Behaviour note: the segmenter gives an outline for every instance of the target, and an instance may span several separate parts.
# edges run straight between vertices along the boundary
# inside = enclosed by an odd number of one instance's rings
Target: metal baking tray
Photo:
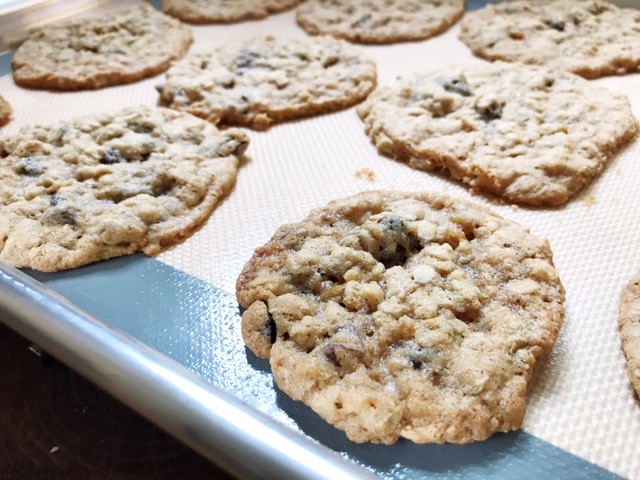
[[[441,177],[417,172],[378,156],[363,133],[353,109],[276,127],[264,133],[251,132],[250,163],[242,167],[236,191],[215,211],[211,220],[189,240],[154,259],[140,254],[113,259],[66,272],[47,274],[0,265],[0,320],[199,452],[240,478],[387,478],[391,479],[534,478],[620,478],[614,471],[630,478],[640,478],[640,428],[640,408],[628,388],[621,352],[598,353],[615,342],[614,319],[601,320],[615,311],[615,293],[640,263],[637,253],[619,259],[624,246],[638,236],[632,225],[640,225],[640,209],[633,207],[614,217],[605,206],[622,198],[614,184],[621,184],[625,199],[638,206],[640,195],[633,188],[640,179],[637,146],[626,150],[595,184],[565,209],[546,211],[518,209],[476,197],[504,215],[532,226],[537,233],[550,238],[568,294],[567,321],[553,355],[541,369],[524,429],[468,445],[418,445],[403,440],[392,446],[353,443],[301,403],[292,401],[274,385],[268,363],[252,355],[241,343],[239,309],[233,293],[233,282],[241,266],[281,223],[298,220],[311,208],[331,198],[370,188],[439,188],[453,194],[471,197],[464,187]],[[23,124],[48,121],[138,103],[155,104],[154,79],[95,92],[57,93],[18,89],[10,79],[11,52],[0,57],[0,91],[14,104],[15,118],[0,134],[15,132]],[[470,56],[456,41],[456,27],[438,39],[384,47],[367,47],[378,61],[381,84],[406,71],[470,60]],[[625,402],[625,410],[608,414],[600,423],[591,417],[585,398],[566,406],[557,385],[569,383],[560,370],[595,355],[606,371],[596,379],[603,387],[602,400],[592,401],[603,408]],[[195,27],[195,50],[213,42],[262,33],[291,33],[301,35],[290,11],[261,21],[214,27]],[[640,111],[639,75],[630,75],[615,81],[629,94],[636,114]],[[611,243],[617,246],[593,265],[582,263],[593,251]],[[352,174],[363,166],[377,173],[373,183]],[[573,410],[590,418],[582,422],[569,416]],[[607,270],[610,283],[600,284],[602,268]],[[591,291],[603,292],[604,301],[589,297]],[[306,172],[315,183],[296,182]],[[336,170],[339,158],[342,175],[324,178]],[[593,438],[579,433],[595,427]],[[272,204],[267,211],[260,206],[265,199]],[[299,165],[305,156],[316,163]],[[611,234],[600,234],[603,223]],[[468,2],[471,9],[485,2]],[[580,428],[566,429],[572,421]],[[623,431],[619,440],[613,427]]]

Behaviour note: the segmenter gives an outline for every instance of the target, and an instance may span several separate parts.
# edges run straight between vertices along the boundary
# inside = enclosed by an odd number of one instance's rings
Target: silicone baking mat
[[[627,380],[617,327],[617,306],[621,288],[640,267],[640,250],[637,245],[640,216],[640,141],[622,151],[595,182],[561,209],[534,209],[511,206],[470,191],[447,177],[420,172],[378,155],[363,131],[362,125],[353,108],[336,113],[275,126],[266,132],[250,132],[249,160],[241,167],[235,189],[200,230],[184,242],[152,259],[138,254],[55,275],[33,274],[88,310],[174,358],[250,404],[295,429],[299,430],[388,478],[543,478],[606,478],[620,476],[640,480],[640,405]],[[539,368],[531,391],[523,430],[467,446],[424,446],[402,441],[393,446],[359,445],[349,442],[342,433],[325,424],[310,409],[285,397],[274,385],[266,363],[245,352],[239,333],[239,315],[233,293],[236,276],[255,248],[266,242],[280,224],[299,220],[310,211],[332,199],[371,189],[438,190],[482,204],[548,238],[567,294],[565,322],[554,350]],[[0,92],[15,108],[14,118],[0,133],[12,135],[23,125],[49,122],[138,104],[155,105],[160,76],[130,85],[85,92],[63,93],[20,89],[10,79],[10,53],[1,58]],[[458,63],[480,63],[457,38],[458,25],[441,36],[422,42],[360,47],[377,61],[379,84],[389,84],[397,77],[416,70],[431,70]],[[258,21],[222,26],[193,26],[196,41],[191,51],[206,49],[210,45],[261,34],[304,36],[291,11]],[[628,95],[636,117],[640,112],[640,74],[594,80],[599,84]]]

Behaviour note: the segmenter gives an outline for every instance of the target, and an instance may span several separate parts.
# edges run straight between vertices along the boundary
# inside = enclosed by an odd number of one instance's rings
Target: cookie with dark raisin
[[[484,8],[467,14],[461,23],[460,38],[476,55],[489,60],[496,60],[548,66],[552,68],[571,72],[589,78],[637,72],[640,68],[640,11],[636,8],[620,8],[609,2],[602,0],[517,0],[498,4],[488,3]]]
[[[407,163],[414,168],[422,170],[442,170],[476,190],[496,195],[510,202],[538,206],[555,206],[563,204],[599,175],[613,156],[637,135],[638,126],[626,96],[609,90],[572,74],[539,67],[531,67],[497,62],[493,64],[454,67],[438,71],[418,74],[401,79],[397,83],[374,92],[357,110],[365,126],[365,130],[381,154]]]
[[[95,89],[134,82],[163,72],[176,60],[184,56],[193,40],[191,29],[177,20],[161,13],[146,3],[141,3],[129,8],[108,13],[101,17],[72,20],[43,27],[32,32],[30,36],[17,50],[12,60],[13,78],[18,85],[33,88],[63,90]]]
[[[422,40],[439,34],[447,30],[461,18],[464,12],[465,0],[319,0],[308,0],[296,9],[296,21],[308,33],[314,35],[325,34],[357,43],[374,44],[386,44],[398,42]]]
[[[551,351],[563,320],[564,290],[554,266],[550,245],[523,227],[474,204],[439,194],[377,191],[338,200],[312,212],[298,224],[283,225],[265,245],[257,249],[238,277],[236,291],[243,312],[241,333],[248,348],[260,357],[269,358],[276,384],[288,395],[305,403],[354,441],[390,444],[403,437],[418,443],[464,443],[486,439],[494,433],[520,429],[525,411],[527,386],[538,357]]]
[[[231,23],[263,18],[269,15],[287,10],[299,4],[302,0],[162,0],[162,8],[164,12],[183,21],[196,24],[225,23]]]
[[[11,118],[13,111],[11,106],[4,97],[0,96],[0,126],[2,126],[9,122]]]
[[[154,254],[183,239],[207,219],[219,201],[229,193],[235,182],[239,161],[249,142],[244,133],[232,129],[221,132],[207,122],[187,114],[167,109],[140,106],[111,114],[97,115],[47,126],[25,127],[17,134],[0,138],[0,259],[17,267],[27,267],[42,271],[57,271],[76,267],[100,260],[141,251]]]
[[[640,397],[640,274],[636,274],[624,288],[621,295],[619,307],[619,324],[621,339],[621,345],[627,361],[627,370],[630,381],[638,396]]]
[[[376,67],[373,61],[359,50],[345,42],[331,38],[290,38],[267,36],[240,42],[226,42],[207,52],[191,54],[168,70],[165,82],[157,87],[162,105],[188,112],[217,124],[232,124],[263,130],[278,122],[331,112],[351,106],[363,100],[376,85]]]

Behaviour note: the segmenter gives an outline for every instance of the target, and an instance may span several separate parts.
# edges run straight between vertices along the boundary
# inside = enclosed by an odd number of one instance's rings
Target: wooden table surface
[[[50,357],[40,358],[29,350],[30,343],[0,323],[0,480],[26,479],[33,480],[55,479],[110,480],[156,479],[179,480],[215,479],[232,480],[230,476],[213,465],[74,372]]]

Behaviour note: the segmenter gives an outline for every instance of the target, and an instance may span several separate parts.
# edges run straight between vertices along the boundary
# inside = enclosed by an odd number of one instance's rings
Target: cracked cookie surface
[[[229,193],[235,182],[240,157],[248,145],[246,134],[235,130],[219,131],[207,122],[187,114],[160,108],[137,107],[110,114],[92,116],[48,126],[25,127],[17,134],[0,138],[0,259],[14,266],[46,271],[57,271],[76,267],[100,260],[141,251],[154,254],[187,236],[207,219],[218,202]]]
[[[11,106],[4,97],[0,96],[0,126],[2,126],[9,122],[11,118],[13,111]]]
[[[263,18],[271,14],[289,9],[299,4],[301,0],[162,0],[162,7],[164,12],[186,22],[198,24],[217,23],[230,23]]]
[[[165,83],[157,87],[162,105],[188,112],[217,124],[234,124],[261,130],[268,128],[272,123],[330,112],[351,106],[363,100],[376,85],[376,64],[359,50],[345,42],[331,38],[288,38],[265,36],[242,42],[228,42],[208,52],[191,54],[168,70]]]
[[[631,8],[621,9],[608,2],[600,0],[550,0],[546,1],[518,0],[496,4],[487,4],[483,9],[468,13],[461,23],[460,39],[477,55],[486,59],[544,65],[561,70],[569,71],[588,78],[636,72],[640,69],[640,10]]]
[[[627,361],[627,370],[630,381],[638,396],[640,397],[640,274],[636,274],[624,288],[620,299],[619,312],[619,324],[622,348]]]
[[[172,62],[184,56],[193,40],[191,29],[177,20],[163,14],[146,4],[141,4],[134,7],[95,18],[75,20],[44,27],[35,31],[18,49],[12,61],[13,77],[17,84],[25,87],[64,90],[94,89],[134,82],[160,73],[166,70]]]
[[[407,163],[414,168],[422,170],[443,170],[475,189],[497,195],[511,202],[539,206],[553,206],[563,204],[599,175],[613,156],[637,135],[638,126],[626,96],[606,89],[572,74],[539,67],[521,66],[499,62],[494,64],[455,67],[403,78],[394,85],[382,88],[373,93],[357,110],[365,125],[365,130],[381,154]]]
[[[458,21],[464,13],[465,0],[307,0],[296,11],[296,20],[303,29],[312,35],[325,34],[357,43],[374,44],[382,44],[425,39],[442,33]]]
[[[368,192],[336,201],[312,212],[301,223],[282,226],[267,244],[257,249],[237,280],[237,297],[243,309],[242,334],[247,347],[260,357],[269,358],[276,385],[294,399],[302,401],[356,442],[394,443],[400,436],[419,443],[468,442],[485,439],[494,433],[520,428],[525,411],[525,391],[537,358],[551,350],[563,320],[564,290],[554,267],[549,243],[533,235],[525,228],[470,203],[435,193]]]

